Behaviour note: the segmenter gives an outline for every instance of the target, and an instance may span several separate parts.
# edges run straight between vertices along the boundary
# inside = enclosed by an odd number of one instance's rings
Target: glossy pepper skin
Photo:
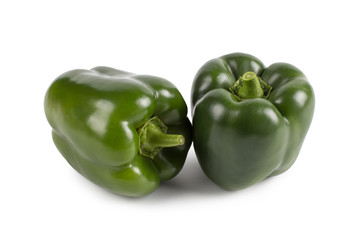
[[[253,56],[242,53],[233,53],[209,61],[202,66],[195,77],[192,88],[193,128],[193,136],[194,148],[199,162],[204,172],[210,179],[221,187],[228,190],[236,190],[248,187],[268,177],[278,175],[289,169],[297,157],[311,122],[314,110],[315,100],[313,90],[303,73],[295,67],[286,63],[275,63],[266,68],[260,60]]]
[[[191,124],[187,117],[187,107],[181,95],[174,85],[164,79],[152,76],[135,74],[106,67],[97,67],[90,70],[72,70],[61,75],[50,85],[45,98],[45,114],[52,128],[53,140],[58,149],[71,166],[81,174],[96,184],[112,192],[122,195],[133,197],[144,196],[154,191],[158,186],[160,181],[168,180],[178,174],[182,167],[191,144]]]

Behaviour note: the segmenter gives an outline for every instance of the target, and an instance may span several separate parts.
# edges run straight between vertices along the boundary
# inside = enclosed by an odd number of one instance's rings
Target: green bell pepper
[[[192,88],[193,130],[194,148],[199,162],[204,172],[210,179],[221,187],[228,190],[234,190],[246,188],[268,177],[278,175],[286,171],[295,162],[311,122],[314,110],[315,99],[313,90],[303,73],[294,66],[284,63],[275,63],[266,68],[260,60],[253,56],[241,53],[233,53],[211,60],[204,64],[195,77]]]
[[[186,156],[191,144],[191,124],[187,117],[187,106],[181,95],[174,85],[164,79],[146,75],[139,75],[106,67],[97,67],[90,70],[72,70],[61,75],[50,85],[45,98],[45,114],[52,128],[53,140],[57,148],[72,167],[81,174],[96,184],[108,190],[118,194],[133,197],[143,196],[152,193],[158,186],[160,181],[168,180],[177,175],[183,166]]]

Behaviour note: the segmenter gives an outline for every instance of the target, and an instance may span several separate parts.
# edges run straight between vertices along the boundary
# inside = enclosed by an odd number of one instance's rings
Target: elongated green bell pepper
[[[313,116],[315,100],[313,90],[303,73],[294,66],[284,63],[275,63],[266,68],[260,60],[253,56],[241,53],[234,53],[211,60],[202,66],[195,77],[192,88],[193,128],[194,148],[199,162],[206,175],[214,182],[223,188],[229,190],[234,190],[246,188],[268,177],[281,174],[291,167],[298,155]]]
[[[106,67],[97,67],[90,70],[72,70],[61,75],[52,83],[46,94],[45,101],[45,110],[46,116],[53,130],[52,135],[55,144],[68,163],[78,172],[96,184],[117,194],[134,197],[144,196],[154,191],[158,186],[160,181],[168,180],[177,175],[183,166],[186,156],[191,144],[191,124],[187,117],[187,107],[181,95],[174,85],[164,79],[146,75],[139,75]]]

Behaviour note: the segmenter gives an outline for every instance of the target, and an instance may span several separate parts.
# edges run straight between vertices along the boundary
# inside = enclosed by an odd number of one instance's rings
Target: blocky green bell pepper
[[[191,144],[191,124],[187,117],[187,106],[181,95],[174,85],[162,78],[145,75],[139,75],[106,67],[97,67],[90,70],[72,70],[61,75],[50,85],[45,98],[45,114],[52,128],[53,140],[57,148],[72,167],[81,174],[96,184],[108,190],[118,194],[133,197],[143,196],[151,193],[158,187],[159,182],[170,179],[177,175],[183,166],[186,156]]]
[[[194,148],[199,162],[204,172],[210,179],[221,187],[228,190],[234,190],[246,188],[268,177],[278,175],[289,169],[296,160],[312,119],[315,102],[313,90],[303,73],[294,66],[284,63],[275,63],[266,68],[260,60],[253,56],[241,53],[233,53],[209,61],[202,66],[195,77],[192,88],[193,128],[193,136]]]

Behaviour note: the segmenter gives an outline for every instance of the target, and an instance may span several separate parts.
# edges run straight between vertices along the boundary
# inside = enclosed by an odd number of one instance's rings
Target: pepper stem
[[[229,89],[235,98],[239,101],[241,101],[247,99],[259,98],[263,98],[267,99],[269,96],[271,90],[271,86],[264,81],[253,72],[249,71],[250,72],[247,72],[241,76],[239,78],[231,88]]]
[[[152,158],[152,159],[165,147],[172,147],[182,145],[185,143],[185,139],[182,135],[166,134],[168,128],[158,117],[154,117],[149,120],[138,130],[139,138],[139,151],[141,155]]]
[[[240,87],[238,94],[240,98],[246,99],[255,98],[259,98],[263,97],[264,93],[260,85],[260,82],[258,78],[254,72],[247,72],[241,77],[242,81],[242,87]]]

